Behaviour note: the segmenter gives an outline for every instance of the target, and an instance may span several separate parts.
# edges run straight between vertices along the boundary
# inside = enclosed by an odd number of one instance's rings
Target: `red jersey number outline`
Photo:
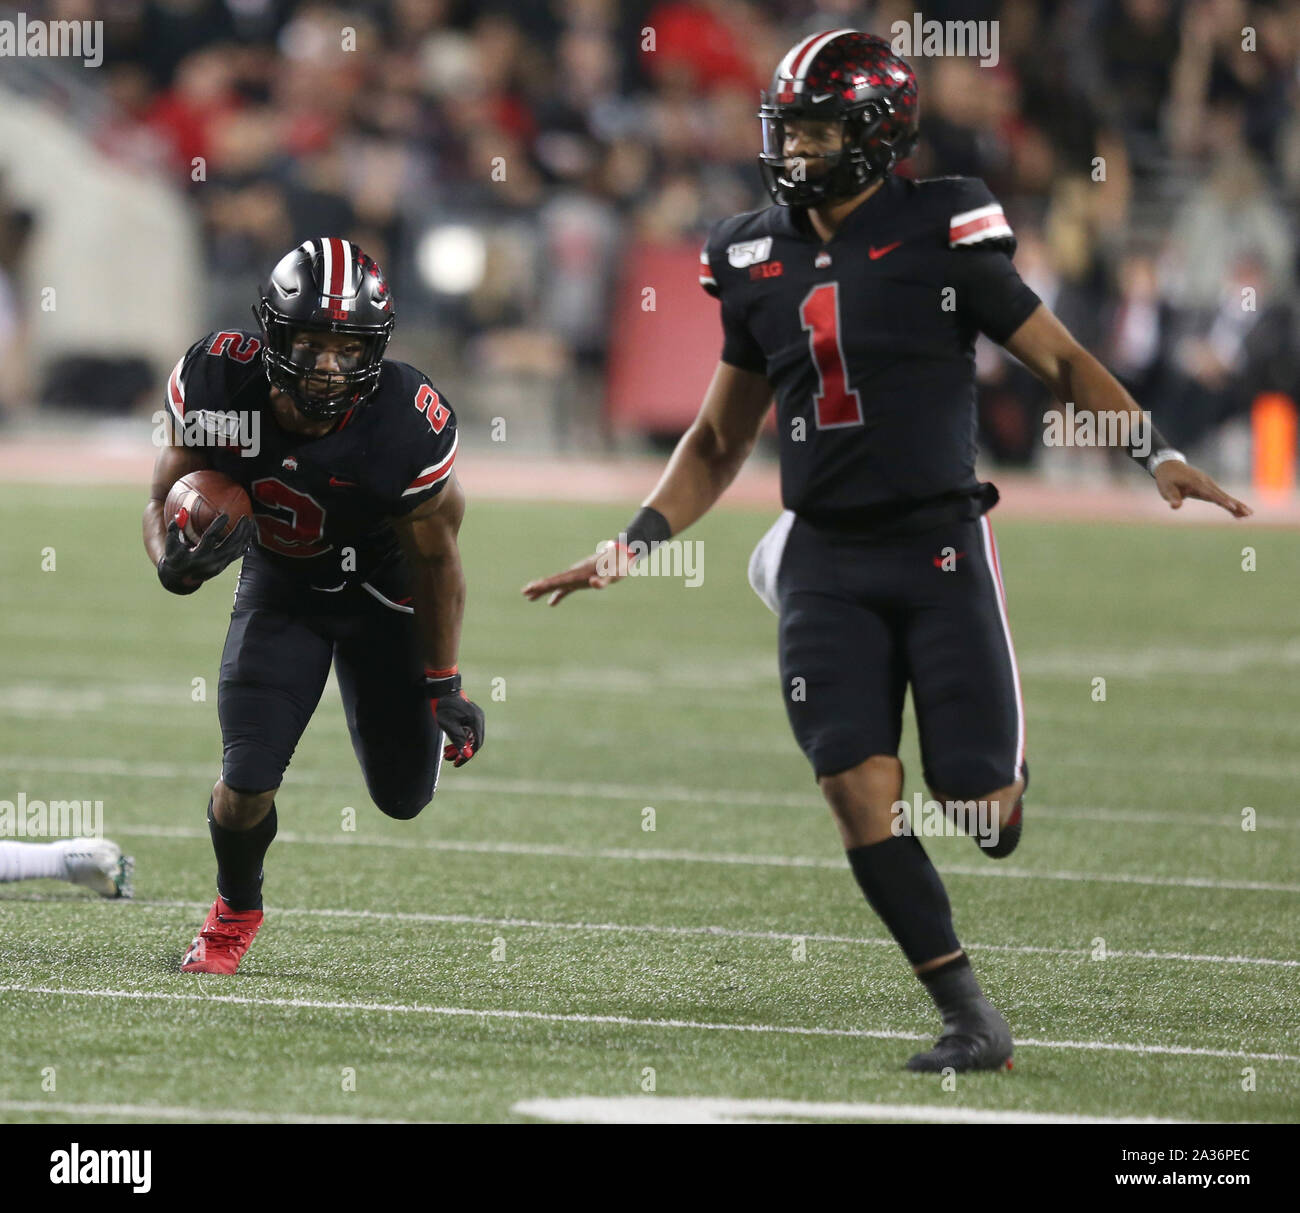
[[[207,353],[214,356],[225,355],[242,364],[248,363],[261,348],[261,341],[253,336],[231,331],[223,331],[214,335],[207,348]]]
[[[434,433],[439,433],[444,429],[451,412],[443,405],[437,392],[429,384],[422,384],[416,394],[414,402],[416,409],[425,415]]]
[[[271,509],[289,512],[290,519],[264,514],[255,514],[259,544],[273,552],[290,557],[303,558],[318,556],[331,550],[332,545],[322,542],[326,515],[325,510],[316,499],[272,476],[252,482],[250,493],[254,500]]]
[[[800,305],[799,314],[802,327],[809,335],[809,351],[818,375],[818,390],[814,397],[815,420],[818,430],[861,426],[864,420],[860,393],[849,386],[847,365],[842,347],[838,282],[827,282],[814,287]]]

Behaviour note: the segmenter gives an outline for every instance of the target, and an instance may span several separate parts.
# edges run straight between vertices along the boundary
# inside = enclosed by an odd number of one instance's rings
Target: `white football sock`
[[[4,840],[0,842],[0,883],[43,878],[67,879],[67,872],[64,846],[60,843],[28,843]]]

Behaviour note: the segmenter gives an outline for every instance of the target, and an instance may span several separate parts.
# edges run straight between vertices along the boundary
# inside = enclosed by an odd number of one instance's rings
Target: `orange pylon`
[[[1294,490],[1297,452],[1297,407],[1290,397],[1280,392],[1266,392],[1256,396],[1252,406],[1252,444],[1253,484],[1259,495],[1274,498],[1289,496]]]

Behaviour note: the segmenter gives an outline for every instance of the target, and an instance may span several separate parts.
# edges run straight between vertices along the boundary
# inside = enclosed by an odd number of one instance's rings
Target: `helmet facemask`
[[[773,200],[781,205],[807,207],[854,197],[885,176],[904,155],[876,136],[891,110],[889,99],[882,98],[847,116],[818,116],[765,100],[759,112],[764,147],[759,157],[763,179]],[[821,150],[824,142],[819,140],[816,150],[787,157],[785,150],[786,136],[790,124],[801,122],[825,122],[837,125],[840,136],[838,150]]]
[[[386,330],[377,333],[373,327],[336,322],[326,327],[309,326],[277,314],[267,301],[255,310],[265,338],[264,361],[269,383],[290,398],[301,413],[312,420],[326,420],[339,417],[374,393],[382,370],[382,361],[391,333],[391,319]],[[316,373],[315,368],[318,354],[294,345],[298,334],[315,332],[351,335],[361,346],[357,355],[335,355],[340,369]]]
[[[383,357],[394,326],[394,309],[388,285],[378,265],[351,241],[341,237],[322,237],[304,242],[281,258],[261,288],[259,302],[253,309],[263,333],[263,363],[269,384],[291,399],[300,413],[313,420],[330,420],[366,402],[379,386]],[[317,370],[322,343],[315,350],[294,346],[298,334],[332,335],[356,341],[356,352],[346,356],[333,353],[337,369]]]

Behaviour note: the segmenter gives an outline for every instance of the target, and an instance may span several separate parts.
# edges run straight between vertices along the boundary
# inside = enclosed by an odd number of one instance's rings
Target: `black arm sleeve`
[[[956,289],[956,310],[969,324],[1003,345],[1037,307],[1041,301],[1034,291],[1021,279],[1008,255],[1000,250],[956,249],[951,252],[947,284]]]

